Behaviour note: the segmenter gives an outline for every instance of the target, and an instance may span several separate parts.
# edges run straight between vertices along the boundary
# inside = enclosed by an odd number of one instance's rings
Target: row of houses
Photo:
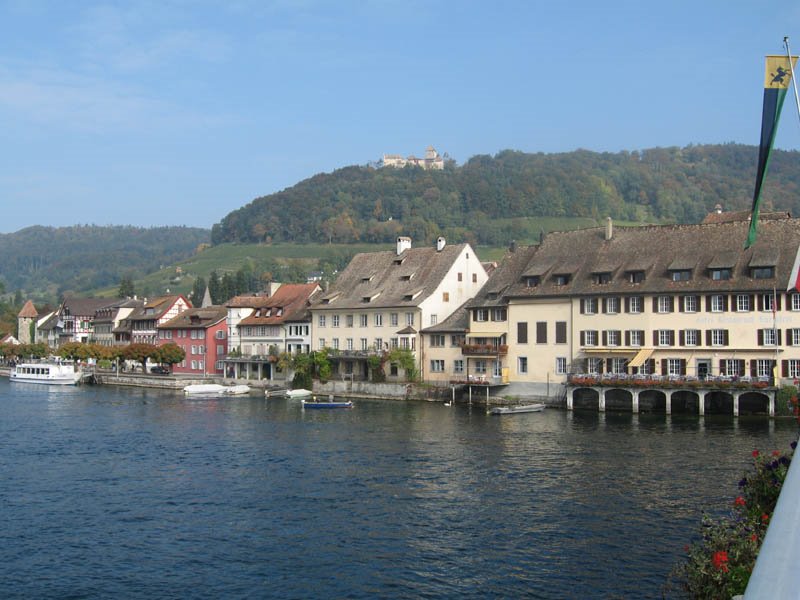
[[[119,344],[135,342],[177,343],[187,350],[187,361],[174,370],[243,379],[284,380],[276,359],[280,353],[329,349],[335,377],[368,380],[376,360],[396,348],[412,351],[422,381],[442,385],[478,383],[518,396],[549,396],[562,393],[570,375],[637,376],[707,380],[718,378],[761,378],[775,384],[800,378],[800,297],[792,275],[800,247],[800,222],[784,212],[761,215],[757,243],[743,250],[749,224],[747,214],[715,212],[700,224],[617,228],[609,219],[604,227],[549,233],[536,246],[512,246],[498,265],[482,263],[468,243],[449,245],[440,237],[435,246],[414,248],[410,238],[400,237],[394,250],[357,254],[326,291],[316,283],[275,285],[264,293],[232,298],[222,307],[193,308],[183,296],[167,296],[150,301],[106,301],[104,306],[69,300],[53,314],[38,319],[35,335],[54,347],[65,340]],[[406,378],[401,366],[390,363],[381,365],[389,382]]]

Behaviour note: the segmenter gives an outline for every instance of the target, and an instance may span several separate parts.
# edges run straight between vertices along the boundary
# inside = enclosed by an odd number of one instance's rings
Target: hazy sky
[[[612,152],[662,146],[733,142],[758,144],[765,54],[781,54],[786,34],[795,53],[800,53],[800,3],[749,0],[648,2],[548,1],[295,0],[186,0],[126,1],[0,0],[0,233],[33,225],[110,224],[211,226],[233,209],[320,172],[379,159],[383,153],[422,154],[429,143],[461,164],[474,155],[513,149],[529,152],[566,152],[579,148]],[[800,122],[792,96],[786,102],[776,147],[800,149]]]

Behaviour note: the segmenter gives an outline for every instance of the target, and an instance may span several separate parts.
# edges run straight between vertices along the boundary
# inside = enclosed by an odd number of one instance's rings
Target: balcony
[[[673,388],[723,389],[740,390],[764,389],[772,386],[770,377],[730,376],[714,376],[701,379],[695,376],[669,376],[619,373],[585,374],[577,374],[569,374],[567,378],[568,385],[575,386],[598,387],[618,387]]]
[[[463,356],[493,357],[504,356],[508,354],[508,346],[504,344],[499,345],[491,344],[463,344],[461,347]]]

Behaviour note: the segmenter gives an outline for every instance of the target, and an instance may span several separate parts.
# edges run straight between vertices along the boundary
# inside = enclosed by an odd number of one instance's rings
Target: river
[[[737,493],[736,484],[749,465],[752,450],[786,449],[798,432],[793,421],[752,418],[606,414],[548,409],[541,413],[488,416],[481,407],[357,400],[354,410],[304,411],[298,401],[260,398],[190,399],[168,392],[97,387],[59,388],[11,383],[0,379],[0,515],[0,598],[659,598],[667,574],[697,531],[702,512],[723,512]]]

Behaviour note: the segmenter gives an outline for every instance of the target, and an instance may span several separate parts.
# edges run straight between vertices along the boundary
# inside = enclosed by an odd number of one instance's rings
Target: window
[[[464,363],[463,359],[455,359],[453,363],[453,373],[460,374],[464,372]]]
[[[326,342],[325,338],[320,338],[319,341],[319,349],[321,350],[325,348],[326,346]]]
[[[346,338],[346,350],[351,351],[354,349],[353,340],[353,338]]]
[[[790,345],[795,346],[800,346],[800,329],[796,328],[788,330],[789,334],[788,336]]]
[[[673,330],[657,330],[658,340],[658,346],[669,346],[673,345]]]
[[[398,376],[399,372],[399,368],[397,364],[395,363],[391,363],[390,366],[390,375],[395,377]]]
[[[788,374],[787,372],[788,377],[798,379],[796,378],[800,378],[800,360],[796,359],[789,359],[788,362]]]
[[[518,374],[524,374],[528,373],[528,362],[527,357],[522,356],[518,358]]]
[[[697,312],[698,308],[698,296],[683,296],[683,308],[684,312],[691,313]]]
[[[587,358],[587,369],[588,373],[595,374],[602,372],[602,359],[598,358]]]
[[[397,349],[399,344],[399,338],[395,337],[391,338],[390,339],[390,348],[393,349]]]
[[[449,292],[443,292],[442,299],[443,302],[449,302]]]
[[[466,339],[463,334],[456,334],[451,336],[450,341],[451,347],[459,347],[464,344]]]
[[[405,315],[405,320],[406,326],[414,326],[415,316],[413,312],[406,312]]]
[[[192,370],[196,370],[198,369],[197,364],[198,364],[196,360],[192,360],[191,363],[191,368]]]
[[[667,359],[667,375],[672,376],[681,376],[683,373],[683,361],[680,359]]]
[[[584,343],[581,345],[588,346],[597,346],[597,331],[593,330],[587,330],[581,333],[584,339]]]
[[[567,373],[567,361],[566,357],[556,357],[555,373],[558,375],[563,375]]]
[[[492,321],[501,322],[505,322],[507,319],[507,308],[494,308],[492,311]]]
[[[477,283],[477,275],[478,274],[474,273],[472,275],[472,283]]]
[[[390,313],[390,326],[394,327],[398,326],[399,321],[398,317],[398,313]]]
[[[444,372],[445,368],[445,361],[440,359],[434,359],[430,361],[431,372],[436,373],[440,373]]]
[[[339,314],[334,314],[336,315],[332,315],[332,327],[339,327],[340,319]]]
[[[461,272],[458,272],[457,275],[457,281],[460,282],[463,280],[463,276]]]
[[[771,267],[756,267],[751,270],[751,274],[752,278],[757,279],[769,279],[774,278],[774,267],[770,266]]]
[[[756,366],[756,376],[761,377],[769,377],[772,375],[773,361],[769,359],[758,359]]]
[[[383,350],[383,339],[381,338],[375,338],[374,346],[375,350],[379,351]]]
[[[582,300],[583,306],[583,314],[597,314],[597,298],[586,298]]]
[[[747,312],[751,310],[750,299],[750,295],[741,294],[736,296],[736,308],[737,312]]]
[[[570,274],[559,274],[554,276],[553,283],[557,286],[564,286],[568,284],[570,280]]]
[[[711,312],[724,312],[724,297],[721,295],[714,295],[710,297],[711,305]]]
[[[633,296],[628,299],[629,308],[628,312],[634,314],[641,313],[643,309],[643,298],[640,296]]]
[[[408,349],[410,348],[409,339],[406,337],[402,337],[404,338],[400,338],[400,345],[402,349]]]
[[[761,331],[762,343],[758,345],[771,346],[775,346],[777,343],[777,337],[775,329],[763,329]]]
[[[558,344],[567,344],[567,322],[556,322],[556,337],[555,342]]]
[[[645,271],[632,271],[627,273],[627,277],[628,281],[635,284],[642,283],[645,279]]]
[[[222,371],[223,369],[223,362],[221,361],[216,361],[215,366],[215,370],[218,371]]]
[[[489,313],[488,309],[476,309],[474,313],[475,317],[475,321],[479,322],[483,322],[488,321]]]
[[[479,360],[475,361],[475,369],[476,373],[485,374],[487,370],[486,361],[484,360]]]
[[[436,314],[431,314],[430,317],[430,325],[436,325],[438,322],[438,315]]]
[[[217,345],[216,349],[216,353],[219,357],[220,356],[224,354],[224,346],[222,345]]]
[[[731,268],[721,268],[719,269],[711,269],[711,276],[712,280],[720,281],[723,280],[729,280],[731,277]]]
[[[669,296],[657,296],[657,313],[667,313],[672,312],[672,298]]]
[[[612,358],[611,361],[611,372],[619,374],[626,373],[627,359],[623,358]]]
[[[671,277],[672,281],[676,282],[681,281],[689,281],[691,278],[691,270],[677,270],[671,272]]]
[[[383,316],[382,313],[375,313],[374,316],[374,326],[378,327],[382,327],[383,320]]]
[[[727,330],[721,329],[712,329],[711,332],[711,346],[723,346],[727,345]]]
[[[593,283],[598,284],[608,284],[611,280],[611,273],[605,272],[601,273],[597,273],[593,274]]]
[[[366,314],[360,314],[359,319],[360,328],[361,327],[367,327],[368,325],[368,315]]]
[[[436,335],[431,335],[430,342],[431,347],[445,347],[445,336],[442,334],[434,334]]]
[[[697,346],[699,337],[699,331],[696,329],[688,329],[684,331],[684,346]]]
[[[533,288],[537,287],[540,283],[540,277],[538,276],[530,276],[524,278],[525,285],[529,288]]]
[[[731,376],[740,376],[744,375],[744,361],[740,359],[725,359],[722,363],[722,367],[724,368],[724,372],[720,374]]]
[[[333,338],[333,349],[339,350],[339,338]]]
[[[643,341],[643,331],[639,330],[630,330],[629,333],[630,346],[638,347],[642,345]]]
[[[605,332],[606,334],[606,338],[607,346],[620,346],[620,339],[621,335],[619,330],[609,330]]]
[[[774,306],[774,295],[770,293],[762,294],[762,301],[763,311],[768,312],[772,311]]]
[[[517,322],[517,344],[528,344],[528,322]]]
[[[792,311],[800,311],[800,294],[796,293],[792,293],[790,296],[790,303]]]
[[[195,345],[191,345],[191,354],[193,355],[197,354],[197,346]]]
[[[536,344],[547,344],[547,322],[536,322]]]
[[[368,339],[366,338],[360,338],[360,349],[365,352],[368,348]]]
[[[352,314],[348,314],[347,316],[346,314],[346,327],[351,328],[353,327],[354,321],[354,317]]]
[[[611,297],[606,299],[606,314],[618,314],[620,311],[620,299],[617,297]]]

